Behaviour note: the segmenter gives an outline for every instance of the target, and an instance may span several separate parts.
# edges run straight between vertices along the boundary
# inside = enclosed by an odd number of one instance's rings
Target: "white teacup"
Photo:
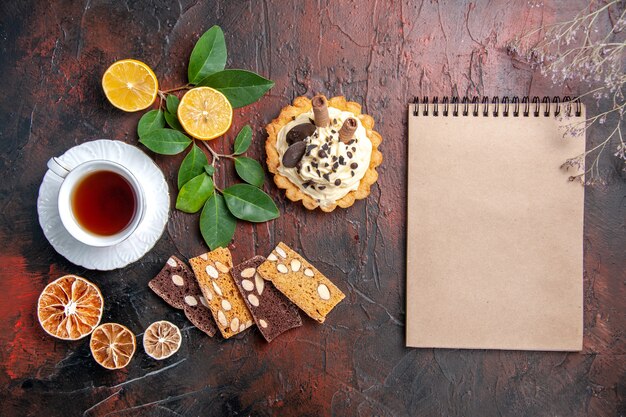
[[[140,183],[128,169],[118,163],[107,160],[93,160],[84,162],[74,167],[66,167],[59,159],[52,157],[47,164],[48,168],[55,174],[63,179],[58,196],[58,210],[62,222],[69,234],[79,241],[89,246],[102,247],[112,246],[120,243],[132,235],[141,222],[145,212],[145,200],[143,190]],[[135,212],[131,220],[125,228],[116,234],[105,236],[92,233],[80,225],[73,211],[72,198],[75,187],[87,176],[98,171],[110,171],[120,175],[130,184],[136,199],[136,207]]]

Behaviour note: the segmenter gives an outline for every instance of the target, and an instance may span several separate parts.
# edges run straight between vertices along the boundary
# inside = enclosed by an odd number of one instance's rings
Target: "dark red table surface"
[[[541,24],[572,17],[586,1],[352,1],[291,2],[245,1],[195,2],[88,0],[84,1],[4,1],[0,6],[0,189],[2,206],[0,272],[0,415],[169,416],[273,415],[288,416],[607,416],[626,415],[626,308],[626,175],[610,151],[602,158],[606,184],[586,188],[584,247],[584,350],[579,353],[412,349],[404,348],[407,102],[415,95],[577,95],[585,89],[577,84],[552,86],[548,80],[508,57],[504,46],[513,36]],[[343,95],[362,104],[384,138],[379,182],[367,200],[331,214],[309,211],[286,200],[268,177],[265,188],[279,204],[281,218],[259,226],[239,225],[231,248],[236,263],[256,254],[266,254],[281,240],[298,250],[337,283],[347,296],[322,326],[307,318],[303,327],[285,334],[268,345],[255,329],[227,341],[207,336],[190,326],[181,313],[165,305],[146,286],[170,254],[188,258],[207,250],[198,233],[198,216],[172,211],[163,237],[142,260],[113,272],[96,272],[71,264],[51,248],[37,222],[36,199],[48,158],[86,141],[106,137],[137,145],[136,126],[139,116],[115,110],[104,98],[99,79],[109,63],[132,56],[151,65],[164,88],[184,83],[188,57],[198,36],[215,23],[224,28],[229,51],[229,66],[254,70],[276,81],[276,85],[261,102],[236,111],[232,132],[211,144],[227,152],[235,130],[249,122],[255,130],[251,155],[264,160],[264,125],[297,95]],[[66,343],[47,336],[36,321],[35,308],[38,294],[49,281],[67,272],[83,276],[100,285],[107,303],[103,320],[123,323],[139,335],[154,320],[167,319],[182,327],[184,345],[174,357],[160,363],[149,358],[140,347],[128,368],[113,373],[100,368],[91,358],[87,340]],[[180,157],[153,156],[174,191]],[[599,142],[608,128],[600,126],[587,132],[588,145]],[[233,181],[233,168],[227,164],[218,174],[222,181]],[[590,101],[587,110],[592,114],[608,108]]]

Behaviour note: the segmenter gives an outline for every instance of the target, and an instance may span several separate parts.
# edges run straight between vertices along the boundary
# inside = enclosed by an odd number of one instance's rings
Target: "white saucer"
[[[58,207],[58,195],[62,180],[48,169],[39,190],[37,205],[40,224],[46,237],[57,252],[73,263],[93,270],[110,270],[123,267],[141,258],[154,246],[162,234],[168,219],[170,202],[168,186],[161,171],[151,158],[138,148],[119,141],[103,139],[87,142],[70,149],[57,159],[71,168],[88,160],[105,159],[117,162],[131,171],[143,187],[146,201],[146,211],[143,219],[133,234],[123,242],[109,247],[94,247],[86,245],[73,238],[64,227],[59,216]]]

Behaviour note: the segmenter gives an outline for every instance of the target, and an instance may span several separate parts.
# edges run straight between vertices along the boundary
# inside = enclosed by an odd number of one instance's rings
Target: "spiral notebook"
[[[581,103],[558,98],[530,99],[507,99],[417,99],[409,105],[407,265],[407,313],[406,344],[411,347],[578,351],[582,348],[583,318],[583,217],[584,187],[567,179],[575,173],[561,168],[566,159],[582,154],[585,149],[584,119],[585,110]]]

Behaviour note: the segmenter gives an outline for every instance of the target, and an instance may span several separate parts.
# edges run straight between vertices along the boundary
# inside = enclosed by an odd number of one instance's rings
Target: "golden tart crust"
[[[267,157],[266,161],[269,171],[274,174],[274,182],[280,189],[285,189],[287,198],[294,202],[302,201],[303,206],[312,211],[318,207],[325,212],[332,212],[337,206],[344,208],[352,206],[357,199],[365,199],[370,193],[370,188],[378,179],[376,168],[382,163],[383,157],[378,147],[382,141],[380,134],[373,130],[374,126],[374,120],[371,116],[361,113],[361,105],[355,102],[347,101],[345,97],[339,96],[328,99],[328,106],[344,111],[352,112],[361,122],[372,145],[372,151],[369,166],[359,184],[358,189],[349,192],[333,204],[322,207],[315,199],[301,191],[299,187],[279,173],[280,158],[276,147],[279,131],[296,117],[311,110],[312,106],[311,99],[301,96],[294,99],[293,103],[283,108],[278,117],[266,126],[268,137],[265,144]]]

